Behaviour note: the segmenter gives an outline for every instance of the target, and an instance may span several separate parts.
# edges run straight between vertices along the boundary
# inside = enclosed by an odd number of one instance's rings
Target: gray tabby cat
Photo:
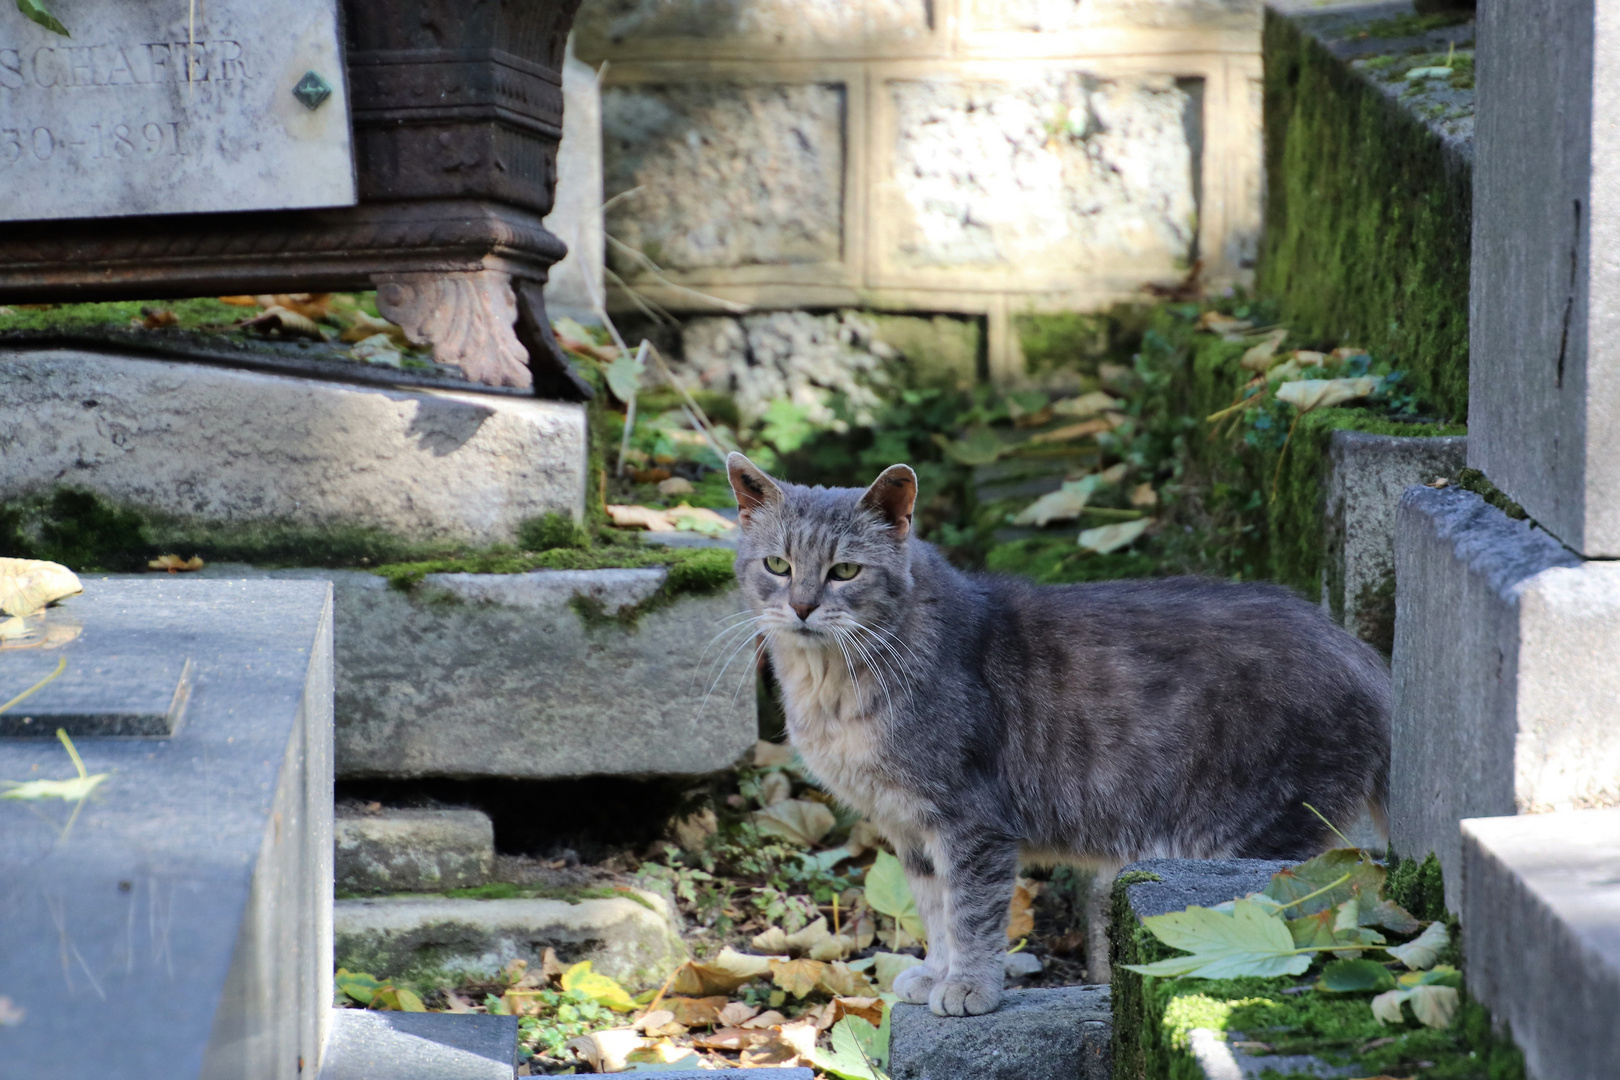
[[[1325,847],[1327,830],[1301,803],[1311,803],[1331,821],[1353,821],[1369,806],[1381,822],[1389,757],[1390,681],[1380,656],[1282,587],[1185,578],[1046,587],[957,571],[932,546],[911,536],[917,477],[907,465],[890,466],[866,491],[779,484],[738,453],[727,462],[742,526],[736,573],[781,689],[790,742],[831,792],[885,830],[899,854],[928,933],[928,959],[896,979],[895,992],[942,1015],[976,1015],[995,1009],[1001,995],[1008,909],[1020,860],[1118,862],[1148,857],[1303,857]]]

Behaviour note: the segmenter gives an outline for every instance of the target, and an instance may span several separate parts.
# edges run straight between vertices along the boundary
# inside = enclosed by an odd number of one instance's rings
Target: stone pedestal
[[[552,511],[578,518],[584,510],[586,441],[584,409],[578,404],[540,401],[524,396],[344,383],[263,372],[66,350],[0,354],[0,414],[28,420],[10,426],[0,446],[0,498],[64,487],[86,489],[135,508],[232,527],[276,524],[335,529],[362,527],[412,542],[513,543],[520,522]]]
[[[1573,1080],[1612,1075],[1620,1058],[1620,875],[1620,810],[1610,809],[1462,822],[1463,880],[1461,915],[1464,927],[1465,971],[1471,993],[1490,1003],[1496,1020],[1507,1024],[1524,1055],[1527,1072],[1539,1080]]]
[[[1480,6],[1476,66],[1478,102],[1474,185],[1470,351],[1469,460],[1557,537],[1588,557],[1620,556],[1620,358],[1620,265],[1611,254],[1620,240],[1620,135],[1613,122],[1620,105],[1620,5],[1612,0],[1498,0]]]
[[[73,669],[146,642],[192,661],[196,679],[181,722],[167,738],[80,736],[74,743],[89,773],[107,775],[84,803],[0,801],[0,984],[20,1018],[5,1030],[4,1073],[43,1080],[113,1074],[135,1080],[242,1077],[293,1080],[318,1070],[330,1017],[332,958],[332,615],[330,587],[323,582],[116,580],[85,578],[85,591],[47,616],[82,631],[59,649]],[[75,769],[62,744],[46,737],[0,737],[0,777],[13,781],[72,778]],[[31,650],[0,650],[0,681],[10,693]],[[29,701],[49,705],[48,685]]]
[[[99,217],[65,199],[55,219],[8,226],[0,237],[0,303],[377,288],[379,308],[444,363],[458,364],[471,380],[577,401],[590,396],[552,339],[542,294],[548,267],[565,255],[564,245],[541,225],[552,206],[563,106],[560,67],[577,0],[478,6],[449,18],[430,0],[347,0],[342,6],[347,90],[320,107],[351,110],[356,205],[341,208]],[[137,199],[118,212],[129,215],[152,213]],[[208,37],[206,11],[197,29]],[[326,81],[345,82],[335,70]]]
[[[1396,553],[1398,591],[1394,670],[1395,689],[1390,818],[1391,840],[1398,851],[1420,857],[1435,850],[1445,870],[1448,907],[1457,910],[1461,887],[1460,819],[1620,803],[1620,737],[1614,726],[1620,686],[1620,564],[1583,563],[1542,531],[1512,519],[1469,492],[1420,488],[1410,489],[1401,502]]]

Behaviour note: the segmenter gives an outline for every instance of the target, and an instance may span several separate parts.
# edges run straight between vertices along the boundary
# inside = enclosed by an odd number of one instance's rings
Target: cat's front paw
[[[979,1015],[993,1011],[997,1007],[1001,994],[999,983],[970,981],[966,979],[947,977],[934,985],[928,1001],[931,1011],[940,1016],[962,1016]]]
[[[934,987],[940,979],[940,974],[926,964],[920,964],[906,969],[896,976],[893,983],[894,992],[904,1001],[914,1004],[929,1004]]]

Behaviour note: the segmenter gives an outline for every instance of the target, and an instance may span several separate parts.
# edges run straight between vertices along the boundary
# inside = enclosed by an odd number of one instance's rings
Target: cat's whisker
[[[853,648],[860,654],[864,665],[872,673],[884,695],[888,705],[888,710],[891,716],[895,713],[894,702],[888,679],[881,667],[877,665],[860,641],[848,627],[839,627],[842,634]],[[857,691],[859,686],[857,681]]]
[[[745,637],[732,651],[728,656],[724,665],[711,683],[698,710],[700,714],[706,709],[708,702],[719,683],[740,651],[749,644],[750,639]]]
[[[857,619],[857,625],[868,631],[879,635],[905,649],[919,667],[924,666],[924,662],[910,645],[891,631],[879,626],[861,623]]]
[[[756,640],[756,646],[751,667],[753,671],[757,673],[759,662],[766,649],[766,639],[762,636]],[[738,696],[748,683],[747,671],[739,678],[738,687],[733,691],[732,705],[736,704]]]
[[[890,669],[898,681],[904,684],[906,677],[911,673],[903,658],[893,645],[877,634],[872,627],[860,623],[856,621],[853,625],[856,630],[863,631],[870,635],[873,644],[882,649],[891,661]],[[917,665],[921,666],[920,659]]]
[[[705,662],[711,651],[719,643],[720,652],[736,641],[731,635],[741,632],[745,639],[750,632],[758,633],[760,620],[758,616],[748,621],[735,624],[720,631],[706,645],[695,666],[692,677],[694,682],[702,677]],[[719,663],[719,656],[717,652],[716,659],[711,663]]]

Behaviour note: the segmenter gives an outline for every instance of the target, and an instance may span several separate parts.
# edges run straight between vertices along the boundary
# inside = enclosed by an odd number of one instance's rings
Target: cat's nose
[[[810,615],[819,605],[815,603],[792,603],[790,605],[802,621],[807,620]]]

